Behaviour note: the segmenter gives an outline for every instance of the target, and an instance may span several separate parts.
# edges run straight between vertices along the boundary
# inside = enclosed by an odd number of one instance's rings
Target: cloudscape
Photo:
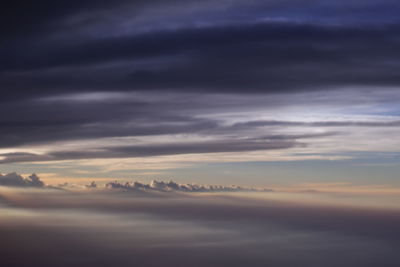
[[[0,10],[1,31],[0,48],[0,226],[3,255],[0,266],[309,266],[400,266],[400,260],[396,252],[400,239],[397,228],[400,218],[400,88],[400,39],[399,2],[394,0],[301,0],[222,0],[218,1],[168,0],[163,1],[121,0],[44,1],[18,0],[3,4]]]

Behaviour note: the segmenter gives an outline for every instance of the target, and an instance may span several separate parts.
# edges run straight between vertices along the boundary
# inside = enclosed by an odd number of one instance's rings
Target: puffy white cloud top
[[[105,188],[116,189],[122,189],[134,191],[157,191],[166,192],[171,191],[194,192],[235,192],[246,191],[265,192],[272,191],[271,189],[261,188],[253,188],[237,186],[233,185],[230,186],[212,185],[182,184],[171,181],[167,182],[154,180],[149,184],[141,183],[136,181],[134,182],[121,183],[116,181],[107,183]]]

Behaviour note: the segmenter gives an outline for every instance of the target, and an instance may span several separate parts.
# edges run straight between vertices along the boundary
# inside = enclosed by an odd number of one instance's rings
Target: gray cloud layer
[[[95,151],[53,151],[43,156],[21,151],[3,155],[2,163],[36,160],[102,158],[108,153],[111,157],[127,157],[192,153],[235,152],[296,147],[298,138],[311,138],[314,132],[280,134],[255,132],[261,127],[289,127],[293,126],[318,127],[398,127],[398,121],[386,122],[336,121],[289,122],[278,119],[269,121],[250,121],[230,124],[213,118],[214,113],[239,113],[253,108],[295,106],[302,101],[313,107],[319,103],[319,98],[303,100],[298,95],[313,92],[331,96],[339,95],[336,105],[340,106],[349,97],[343,88],[357,88],[358,94],[350,96],[358,103],[368,102],[363,95],[391,86],[391,96],[379,100],[381,105],[397,105],[399,78],[399,29],[397,11],[400,7],[397,1],[285,1],[184,1],[100,1],[87,0],[74,3],[66,1],[42,1],[40,5],[27,1],[14,1],[5,5],[0,12],[1,26],[3,37],[0,43],[0,85],[2,92],[0,111],[0,149],[111,137],[142,137],[187,134],[222,140],[221,144],[138,146],[127,143],[125,147],[106,148],[100,147]],[[243,139],[264,139],[268,135],[269,143],[244,141]],[[272,134],[277,137],[276,145],[271,144]],[[277,93],[281,95],[281,101],[275,101]],[[283,135],[292,137],[282,142]],[[232,102],[232,94],[238,98]]]
[[[58,151],[40,155],[31,153],[10,153],[0,154],[3,158],[0,163],[28,162],[31,161],[46,161],[69,160],[82,159],[105,158],[117,158],[144,157],[168,155],[193,154],[212,153],[235,152],[255,151],[275,149],[286,149],[303,145],[293,140],[274,141],[260,140],[255,140],[245,140],[217,141],[176,144],[143,145],[131,146],[122,146],[97,148],[91,151],[83,151],[79,150],[73,151]]]
[[[135,91],[147,89],[185,92],[189,90],[215,92],[254,93],[289,92],[315,90],[332,90],[336,87],[351,86],[372,86],[399,85],[398,74],[398,48],[399,26],[395,10],[400,8],[396,1],[351,1],[319,1],[309,0],[296,3],[285,1],[251,1],[247,4],[240,1],[204,1],[200,4],[194,1],[128,1],[120,0],[111,4],[106,1],[83,1],[77,5],[61,1],[56,5],[49,0],[39,6],[25,1],[9,5],[2,12],[5,41],[0,42],[0,53],[2,60],[0,67],[0,84],[6,94],[3,99],[29,99],[33,96],[88,91]],[[190,11],[190,17],[185,10]]]
[[[202,91],[239,93],[254,92],[260,93],[304,91],[349,86],[395,86],[400,83],[396,74],[398,53],[397,49],[399,33],[398,27],[393,25],[375,26],[367,29],[356,26],[327,26],[292,23],[288,23],[264,23],[183,29],[171,31],[157,31],[140,35],[94,39],[81,44],[74,42],[70,44],[49,43],[49,47],[37,47],[35,52],[13,51],[4,51],[4,57],[1,84],[8,92],[8,97],[12,97],[17,86],[26,96],[31,88],[42,94],[47,94],[51,91],[60,93],[75,91],[140,90],[146,89],[176,91],[198,90]],[[14,60],[15,56],[20,57],[18,61]]]
[[[0,209],[3,215],[0,225],[2,239],[1,248],[4,253],[0,263],[9,266],[82,266],[130,266],[134,265],[153,266],[180,266],[190,261],[192,266],[291,266],[295,265],[316,267],[321,265],[333,267],[368,266],[397,266],[400,261],[397,251],[399,243],[398,226],[400,219],[398,209],[353,207],[351,202],[357,195],[348,198],[348,205],[303,204],[300,195],[295,194],[283,201],[250,193],[239,195],[215,194],[135,194],[112,190],[85,190],[85,193],[54,190],[14,191],[0,189]],[[315,202],[324,203],[326,195],[313,194]],[[37,240],[41,240],[41,245],[36,247]],[[278,193],[267,193],[268,197]]]

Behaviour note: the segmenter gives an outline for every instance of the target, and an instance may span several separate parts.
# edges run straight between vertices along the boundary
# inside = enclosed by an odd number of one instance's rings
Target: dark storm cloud
[[[397,47],[400,31],[396,20],[384,20],[400,5],[394,1],[382,1],[378,3],[371,1],[340,1],[336,2],[307,0],[294,3],[290,1],[252,1],[245,3],[238,1],[206,1],[201,3],[180,1],[125,1],[82,1],[75,3],[44,1],[41,5],[27,1],[17,1],[2,11],[3,26],[7,37],[0,47],[1,62],[0,67],[0,85],[7,94],[1,99],[21,98],[74,91],[125,90],[141,90],[146,89],[184,91],[191,90],[225,91],[242,93],[257,92],[261,93],[329,88],[337,86],[398,85],[400,81],[397,74],[399,54]],[[121,16],[123,21],[142,16],[160,26],[140,31],[141,25],[137,25],[138,30],[122,31],[126,34],[114,34],[119,28],[111,30],[99,22],[112,18],[112,22],[119,16],[120,8],[132,15]],[[380,11],[383,16],[374,15],[375,20],[368,25],[352,22],[343,22],[343,16],[350,13],[355,17],[365,17],[373,11]],[[193,13],[192,21],[175,22],[177,16],[186,17],[185,8]],[[163,9],[169,12],[177,11],[168,17],[158,17],[150,11]],[[68,25],[67,21],[79,16],[87,17],[87,22]],[[321,14],[333,18],[332,23],[321,23]],[[88,26],[92,24],[91,31],[78,34],[73,32]],[[268,21],[276,17],[282,17],[284,22]],[[160,25],[177,24],[175,27],[164,27]],[[99,32],[100,36],[88,32]],[[134,22],[131,27],[136,30]],[[217,11],[212,12],[214,6]]]
[[[2,65],[2,86],[11,90],[16,90],[15,86],[27,93],[30,88],[46,92],[50,86],[53,91],[68,91],[85,88],[89,90],[107,90],[112,89],[127,90],[150,89],[227,91],[232,92],[264,92],[291,91],[353,85],[365,86],[378,85],[398,85],[400,81],[397,74],[399,53],[398,49],[399,28],[394,26],[363,28],[357,27],[301,25],[289,23],[280,24],[268,23],[234,26],[212,27],[171,31],[157,31],[135,36],[106,38],[76,45],[61,44],[51,48],[41,47],[36,51],[10,53],[5,50]],[[39,69],[65,66],[103,64],[119,61],[131,61],[131,67],[112,65],[96,72],[89,67],[78,73],[71,73],[71,68],[54,73]],[[135,60],[160,58],[144,67],[135,66]]]
[[[145,6],[152,5],[159,5],[160,1],[156,0],[151,2],[140,0],[116,0],[112,1],[102,0],[94,0],[68,1],[62,0],[55,2],[50,0],[46,0],[39,2],[41,3],[27,0],[18,0],[14,1],[9,1],[3,4],[0,13],[0,26],[3,36],[12,39],[13,38],[29,40],[39,38],[44,38],[45,34],[53,33],[61,29],[68,31],[68,27],[63,22],[70,17],[78,14],[95,14],[100,11],[111,10],[123,6],[128,6],[132,9],[132,13],[135,14],[135,9],[139,9]],[[170,3],[178,2],[173,0]],[[6,43],[8,40],[1,40]]]
[[[192,22],[201,19],[197,11],[206,11],[199,14],[206,17],[209,23],[216,23],[218,17],[223,21],[235,21],[255,20],[265,18],[293,20],[303,20],[317,22],[326,21],[330,22],[355,23],[366,22],[371,24],[398,21],[396,10],[400,7],[399,1],[391,0],[377,1],[373,0],[355,1],[347,1],[343,0],[333,1],[304,0],[300,1],[284,1],[280,0],[258,1],[223,0],[219,1],[206,0],[200,3],[196,1],[170,0],[165,1],[121,0],[110,1],[102,0],[85,0],[73,2],[62,0],[56,2],[46,0],[39,3],[26,0],[7,1],[2,7],[0,19],[2,32],[7,37],[25,36],[29,34],[51,33],[62,30],[69,31],[68,26],[62,23],[68,19],[82,14],[89,19],[73,26],[80,27],[93,23],[97,24],[109,16],[117,18],[120,13],[118,9],[128,10],[131,17],[149,16],[155,21],[165,19],[161,14],[157,14],[160,18],[151,14],[151,9],[163,8],[163,12],[183,10],[178,14],[182,16],[189,11]],[[32,39],[32,35],[26,36]]]
[[[397,86],[400,82],[398,72],[400,59],[399,46],[400,28],[394,12],[399,5],[396,1],[316,1],[312,0],[296,1],[204,1],[100,1],[87,0],[75,2],[55,1],[14,1],[1,8],[0,21],[3,37],[0,43],[0,85],[2,93],[0,109],[0,149],[67,141],[114,137],[141,137],[162,135],[185,134],[217,137],[221,144],[206,144],[200,147],[195,144],[141,147],[130,143],[123,147],[106,149],[101,146],[97,151],[62,151],[39,155],[27,153],[6,153],[3,162],[54,159],[75,159],[111,156],[116,157],[247,151],[275,148],[269,143],[276,142],[276,149],[291,147],[297,139],[322,137],[333,133],[318,135],[303,132],[299,135],[264,133],[247,134],[264,126],[313,126],[318,127],[343,126],[381,127],[397,126],[397,122],[315,122],[311,123],[293,122],[244,122],[232,126],[211,118],[212,109],[228,110],[229,102],[227,92],[242,96],[249,93],[270,94],[284,92],[287,104],[297,104],[299,99],[292,94],[312,90],[335,91],[337,87],[356,86]],[[80,101],[81,93],[109,92],[128,93],[116,102],[106,96],[101,101]],[[150,92],[162,99],[152,103],[132,97],[131,93]],[[230,110],[255,106],[253,102],[240,99]],[[178,95],[187,91],[194,93],[177,101],[167,95],[173,93]],[[365,18],[373,11],[380,12],[371,23],[366,23]],[[276,105],[273,100],[258,105]],[[246,138],[244,145],[235,140]],[[214,93],[221,93],[222,97],[215,99]],[[76,97],[72,100],[62,99],[71,95]]]

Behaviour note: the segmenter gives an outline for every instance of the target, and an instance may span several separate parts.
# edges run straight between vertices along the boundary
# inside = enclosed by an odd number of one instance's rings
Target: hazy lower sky
[[[400,60],[399,2],[366,0],[242,1],[236,0],[206,1],[125,1],[14,1],[1,9],[2,37],[0,43],[0,168],[1,172],[38,173],[49,184],[66,180],[84,184],[89,180],[129,179],[134,178],[145,181],[155,178],[170,178],[183,182],[272,186],[300,186],[311,183],[346,183],[350,185],[399,187],[400,125]]]
[[[311,193],[287,195],[275,192],[257,193],[204,193],[144,192],[97,189],[74,191],[44,188],[22,189],[0,187],[0,232],[2,239],[0,246],[2,253],[0,265],[10,267],[55,267],[80,266],[85,267],[140,266],[169,267],[190,265],[195,267],[236,266],[260,266],[285,267],[298,266],[321,267],[385,266],[396,267],[400,262],[398,251],[399,241],[399,199],[392,196],[374,196],[339,194],[317,194]]]

